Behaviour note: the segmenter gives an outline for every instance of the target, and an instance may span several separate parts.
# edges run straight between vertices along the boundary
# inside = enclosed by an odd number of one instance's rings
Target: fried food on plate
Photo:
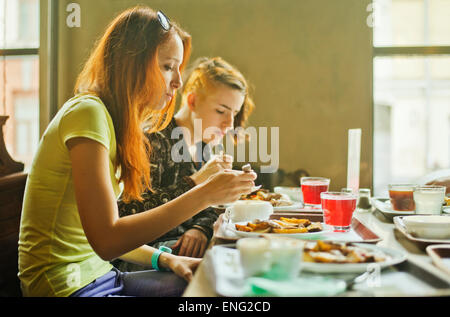
[[[255,220],[252,222],[248,222],[244,225],[240,224],[235,224],[236,230],[244,232],[264,233],[285,234],[302,233],[319,232],[323,230],[322,224],[318,222],[311,223],[308,219],[288,218],[283,217],[278,220],[273,219],[265,221]]]
[[[385,261],[390,257],[378,251],[371,250],[345,243],[324,242],[319,240],[314,242],[308,242],[305,246],[303,260],[305,262],[328,263],[373,263]]]

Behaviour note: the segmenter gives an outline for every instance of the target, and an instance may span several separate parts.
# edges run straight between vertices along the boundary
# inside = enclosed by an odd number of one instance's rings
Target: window
[[[10,116],[4,127],[4,136],[7,149],[14,160],[24,162],[26,171],[30,167],[33,157],[38,145],[39,133],[39,59],[38,55],[39,41],[39,0],[0,0],[0,100],[1,104],[0,115]]]
[[[374,18],[374,196],[386,196],[388,183],[414,183],[432,172],[450,168],[450,18],[450,0],[375,0],[373,4]]]

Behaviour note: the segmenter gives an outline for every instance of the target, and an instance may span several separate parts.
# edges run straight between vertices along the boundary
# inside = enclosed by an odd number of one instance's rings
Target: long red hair
[[[165,84],[158,63],[158,47],[172,36],[178,35],[182,40],[184,48],[183,62],[180,68],[182,72],[191,54],[191,36],[171,21],[170,31],[164,30],[158,20],[156,12],[146,6],[137,6],[124,11],[112,21],[94,49],[78,78],[75,88],[75,94],[93,94],[97,96],[103,101],[113,120],[117,144],[117,153],[116,168],[120,170],[120,180],[124,185],[123,200],[128,201],[133,199],[142,200],[142,193],[147,189],[151,189],[149,156],[151,149],[150,144],[144,134],[144,127],[149,126],[151,132],[164,129],[173,117],[176,96],[161,110],[155,110],[165,91]]]

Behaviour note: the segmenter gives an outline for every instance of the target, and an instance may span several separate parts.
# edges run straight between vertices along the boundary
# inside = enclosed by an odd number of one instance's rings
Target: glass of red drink
[[[322,192],[327,192],[329,188],[330,179],[321,177],[302,177],[300,181],[303,195],[303,200],[305,207],[321,208],[321,198],[320,196]]]
[[[353,193],[333,192],[325,192],[321,194],[321,200],[325,224],[333,227],[334,232],[346,232],[350,230],[353,213],[356,208],[357,201],[358,195]]]

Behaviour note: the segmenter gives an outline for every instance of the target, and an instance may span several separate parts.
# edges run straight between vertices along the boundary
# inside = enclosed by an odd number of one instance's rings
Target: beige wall
[[[254,86],[254,97],[257,108],[249,123],[254,126],[280,127],[280,167],[289,172],[301,168],[306,169],[311,175],[332,177],[332,189],[339,189],[346,186],[347,132],[350,128],[363,128],[361,162],[361,187],[372,187],[372,29],[366,25],[368,0],[166,0],[150,1],[86,0],[72,1],[60,1],[59,46],[59,91],[58,98],[60,105],[71,96],[75,79],[95,41],[115,14],[128,7],[138,3],[161,9],[172,19],[176,21],[193,36],[193,59],[199,56],[221,56],[239,68]],[[67,3],[78,2],[82,10],[82,27],[70,29],[65,25]]]

